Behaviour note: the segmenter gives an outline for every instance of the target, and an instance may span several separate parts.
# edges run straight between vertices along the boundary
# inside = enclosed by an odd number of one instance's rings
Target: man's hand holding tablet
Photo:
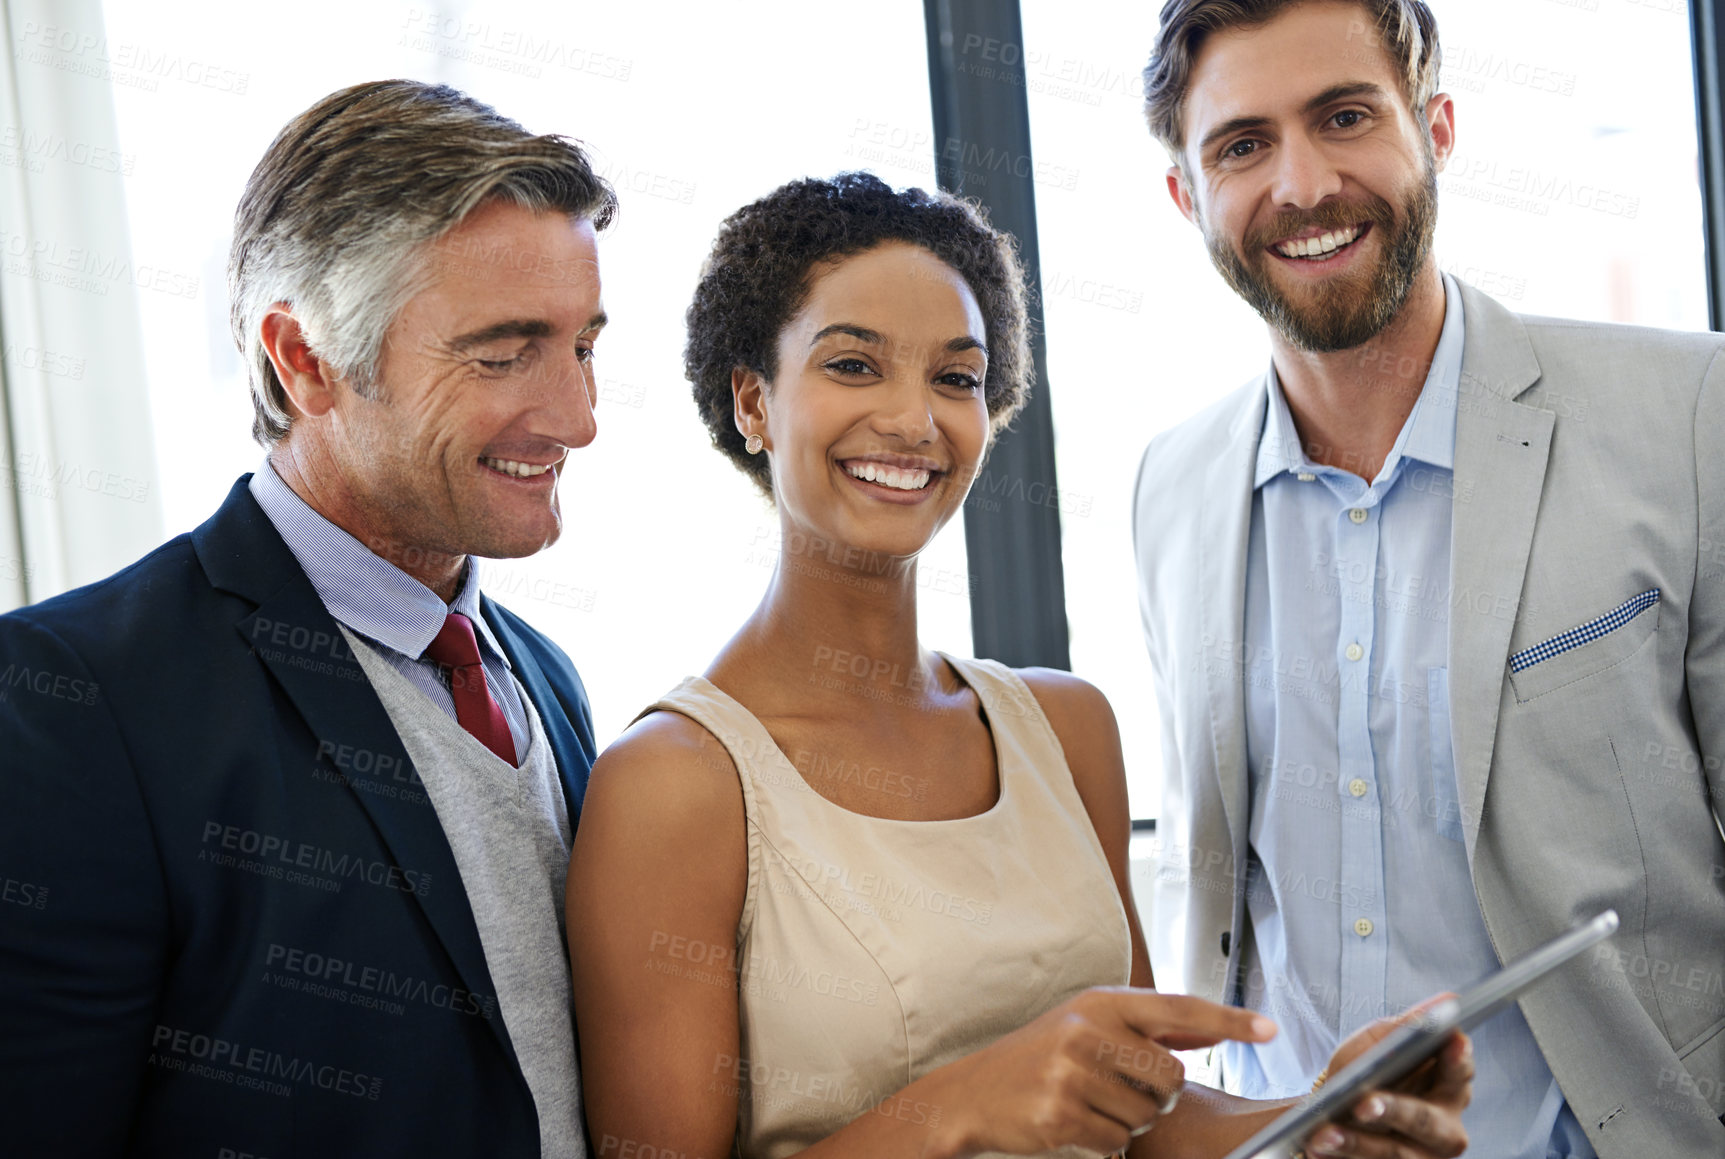
[[[1353,1099],[1325,1100],[1330,1113],[1305,1120],[1299,1133],[1274,1137],[1280,1148],[1263,1154],[1283,1159],[1299,1156],[1302,1139],[1309,1159],[1445,1159],[1462,1153],[1468,1141],[1460,1116],[1470,1100],[1474,1067],[1470,1040],[1460,1031],[1430,1041],[1425,1059],[1412,1070],[1355,1091]],[[1317,1105],[1316,1097],[1274,1102],[1247,1100],[1190,1083],[1181,1091],[1177,1110],[1155,1121],[1146,1137],[1126,1153],[1134,1159],[1226,1155],[1230,1159],[1259,1153],[1244,1146],[1249,1135],[1253,1144],[1270,1137],[1270,1129]],[[1427,1018],[1432,1010],[1454,999],[1439,995],[1393,1019],[1380,1020],[1352,1035],[1337,1049],[1324,1075],[1346,1077],[1353,1064]],[[1328,1085],[1320,1078],[1320,1092]]]
[[[1231,1152],[1227,1159],[1288,1159],[1301,1154],[1301,1140],[1310,1156],[1403,1157],[1409,1152],[1398,1148],[1395,1135],[1416,1136],[1426,1153],[1442,1156],[1458,1155],[1467,1143],[1458,1118],[1468,1102],[1473,1068],[1465,1034],[1511,1003],[1525,989],[1617,930],[1618,914],[1609,909],[1548,942],[1456,995],[1439,994],[1395,1019],[1377,1022],[1344,1042],[1309,1098],[1302,1099]]]
[[[1419,1147],[1433,1155],[1447,1157],[1461,1154],[1469,1143],[1460,1115],[1470,1102],[1474,1069],[1471,1040],[1463,1033],[1454,1030],[1435,1055],[1389,1089],[1368,1093],[1354,1104],[1350,1115],[1318,1129],[1308,1139],[1305,1150],[1314,1159],[1321,1156],[1400,1157],[1409,1154],[1408,1146]],[[1374,1022],[1344,1041],[1319,1080],[1318,1090],[1330,1075],[1340,1074],[1352,1063],[1403,1026],[1419,1022],[1426,1013],[1454,996],[1436,995],[1394,1018]]]

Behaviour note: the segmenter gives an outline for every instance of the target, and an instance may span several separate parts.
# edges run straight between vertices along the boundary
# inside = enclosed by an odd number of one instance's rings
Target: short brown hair
[[[1145,113],[1152,134],[1165,146],[1178,164],[1185,144],[1183,119],[1193,64],[1207,36],[1227,29],[1260,27],[1287,9],[1311,0],[1169,0],[1164,6],[1154,51],[1144,73]],[[1435,18],[1423,0],[1355,0],[1373,22],[1374,43],[1383,46],[1402,77],[1405,96],[1416,113],[1437,91],[1441,54]]]
[[[982,391],[994,434],[999,432],[1025,404],[1034,374],[1029,345],[1025,277],[1012,236],[994,229],[980,205],[951,195],[914,188],[898,191],[868,172],[846,172],[829,179],[806,178],[788,183],[732,214],[723,224],[702,273],[687,315],[686,373],[713,444],[770,497],[773,485],[766,455],[749,455],[734,420],[732,378],[734,369],[753,370],[770,384],[777,374],[777,348],[781,330],[806,303],[813,280],[832,264],[887,242],[901,241],[924,248],[965,278],[985,323],[988,363]]]
[[[287,435],[290,419],[287,397],[261,340],[261,318],[278,302],[290,302],[317,356],[328,360],[361,394],[372,395],[385,331],[421,284],[428,247],[483,203],[501,199],[535,212],[561,212],[604,228],[615,214],[616,196],[576,143],[558,135],[532,135],[518,123],[453,88],[408,80],[389,80],[356,85],[328,95],[284,126],[253,171],[236,213],[228,271],[231,323],[251,380],[255,439],[269,446]]]

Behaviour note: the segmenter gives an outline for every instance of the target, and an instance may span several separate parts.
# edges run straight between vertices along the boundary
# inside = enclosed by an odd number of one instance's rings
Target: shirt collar
[[[1421,393],[1408,417],[1385,464],[1384,477],[1389,478],[1399,458],[1416,459],[1435,467],[1453,470],[1456,410],[1465,337],[1463,310],[1457,281],[1444,273],[1445,319]],[[1304,453],[1273,363],[1266,374],[1268,401],[1254,473],[1254,490],[1284,472],[1317,474],[1330,469],[1315,465]]]
[[[509,660],[481,614],[477,559],[469,556],[464,579],[454,601],[447,606],[430,588],[375,553],[315,510],[285,483],[267,459],[253,475],[248,488],[306,574],[321,601],[334,618],[351,629],[410,658],[419,659],[441,629],[450,611],[462,613],[472,622],[481,645],[509,666]]]
[[[1285,472],[1315,473],[1316,468],[1305,455],[1272,363],[1267,375],[1268,403],[1255,466],[1254,489],[1261,487],[1271,479]]]

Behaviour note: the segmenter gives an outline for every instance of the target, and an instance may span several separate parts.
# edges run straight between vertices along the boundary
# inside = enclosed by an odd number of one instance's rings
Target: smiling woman
[[[785,549],[760,605],[707,668],[652,704],[594,766],[566,890],[587,1119],[597,1140],[631,1140],[643,1153],[780,1157],[1080,1155],[1125,1147],[1156,1123],[1132,1154],[1221,1154],[1281,1108],[1187,1088],[1174,1052],[1228,1039],[1267,1041],[1274,1024],[1213,1002],[1155,994],[1128,878],[1126,781],[1113,712],[1098,691],[1066,673],[956,658],[923,647],[917,631],[918,557],[960,507],[996,432],[1022,401],[1027,384],[1022,277],[1009,243],[965,203],[853,174],[789,184],[735,214],[722,230],[691,309],[687,367],[717,447],[772,493]],[[1428,1140],[1455,1138],[1469,1070],[1456,1041],[1418,1100],[1385,1094],[1387,1129],[1422,1119]]]
[[[847,173],[829,181],[796,181],[732,215],[725,223],[688,312],[689,338],[685,353],[686,371],[714,445],[771,495],[770,460],[751,459],[733,414],[733,379],[740,370],[770,382],[783,357],[800,364],[816,342],[846,334],[886,355],[881,334],[842,320],[807,338],[798,350],[782,351],[785,325],[806,302],[812,266],[836,261],[891,240],[921,249],[936,261],[916,260],[889,292],[898,295],[923,283],[962,278],[991,337],[986,345],[971,332],[946,341],[976,347],[989,371],[977,381],[994,433],[1001,429],[1024,403],[1030,369],[1024,310],[1024,282],[1010,237],[991,231],[976,209],[967,203],[912,190],[900,194],[869,173]],[[878,373],[863,359],[850,368],[863,375]]]

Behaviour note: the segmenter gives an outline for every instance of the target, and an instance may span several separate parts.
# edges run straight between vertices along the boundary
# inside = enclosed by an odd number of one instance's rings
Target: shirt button
[[[1354,931],[1361,937],[1367,937],[1374,931],[1374,925],[1371,920],[1362,917],[1354,922]]]
[[[1310,482],[1315,480],[1315,474],[1308,472],[1298,472],[1296,476],[1297,480],[1301,482]]]
[[[1349,510],[1349,518],[1355,524],[1361,524],[1366,521],[1368,514],[1366,510],[1359,508],[1355,508]]]
[[[1351,643],[1346,648],[1344,654],[1347,660],[1352,661],[1359,661],[1363,655],[1363,648],[1357,643]]]
[[[1352,779],[1348,786],[1349,791],[1353,797],[1358,798],[1365,796],[1369,789],[1367,782],[1359,778]]]

